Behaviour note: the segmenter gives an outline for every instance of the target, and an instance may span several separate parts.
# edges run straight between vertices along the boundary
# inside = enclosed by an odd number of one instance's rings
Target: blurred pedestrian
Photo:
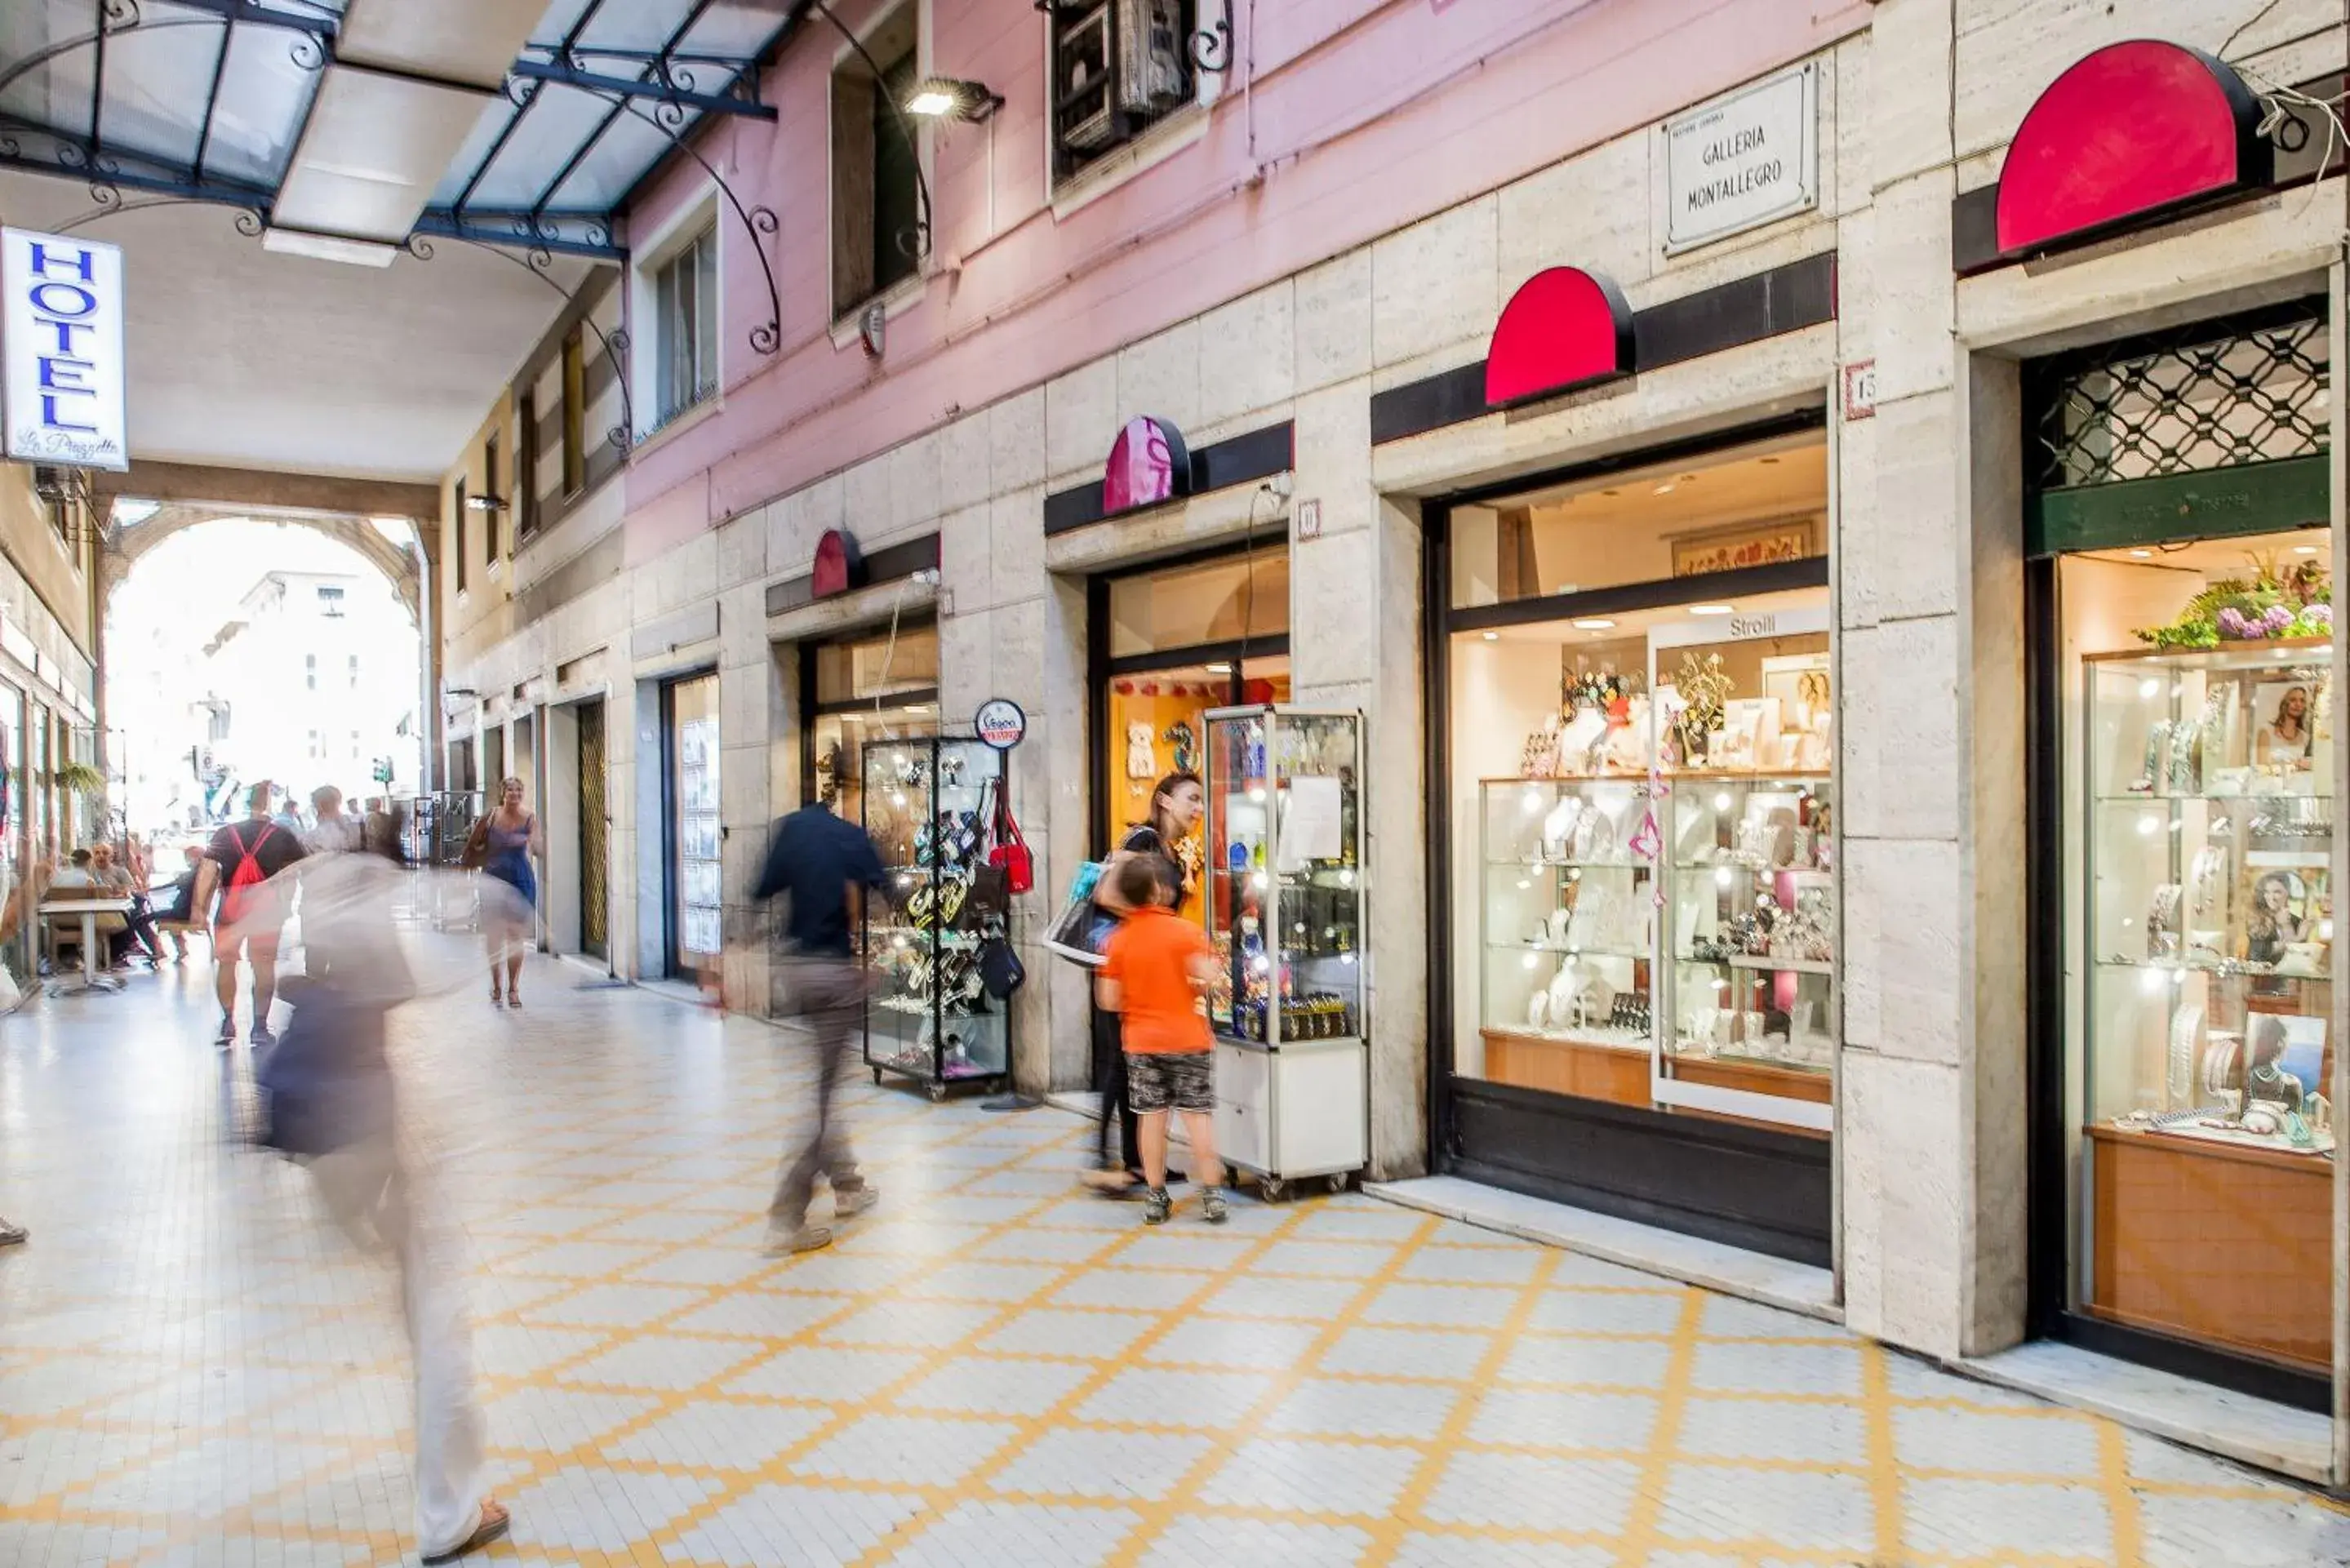
[[[389,1251],[399,1270],[401,1312],[411,1350],[415,1399],[417,1525],[424,1563],[452,1563],[507,1533],[510,1516],[487,1492],[484,1457],[485,1423],[473,1384],[472,1343],[459,1269],[450,1254],[451,1228],[439,1218],[424,1180],[401,1156],[393,1076],[386,1051],[390,1016],[417,990],[390,912],[398,877],[391,862],[372,855],[337,851],[305,865],[305,914],[333,932],[334,962],[325,976],[289,976],[286,988],[291,1015],[286,1031],[255,1067],[255,1082],[264,1093],[266,1145],[306,1162],[330,1215],[355,1244]]]
[[[788,947],[782,984],[787,1007],[806,1020],[816,1045],[817,1079],[814,1127],[803,1148],[786,1156],[770,1210],[767,1251],[775,1255],[823,1248],[833,1240],[832,1229],[806,1221],[816,1178],[821,1173],[832,1187],[835,1220],[844,1220],[874,1206],[879,1193],[858,1173],[847,1130],[833,1106],[837,1078],[847,1064],[850,1042],[869,989],[867,976],[854,958],[850,936],[868,890],[880,887],[884,875],[879,855],[867,834],[821,804],[811,804],[778,820],[754,897],[762,900],[785,898],[784,929]]]
[[[359,847],[359,820],[346,813],[343,793],[333,784],[324,784],[312,791],[311,798],[316,822],[304,836],[306,849],[314,854],[355,850]]]
[[[276,961],[284,926],[289,913],[288,885],[277,876],[305,856],[297,837],[270,818],[273,784],[264,780],[248,792],[246,819],[220,827],[210,841],[198,876],[197,908],[211,907],[216,993],[223,1012],[216,1043],[224,1050],[234,1044],[238,962],[248,960],[253,971],[252,1045],[265,1049],[272,1040],[267,1020],[276,990]]]
[[[1165,1174],[1170,1111],[1183,1114],[1205,1220],[1221,1225],[1228,1216],[1213,1137],[1212,1039],[1199,1002],[1217,976],[1213,951],[1203,930],[1174,912],[1180,888],[1171,861],[1155,855],[1138,855],[1114,865],[1108,871],[1119,898],[1130,910],[1110,936],[1097,983],[1100,1007],[1119,1017],[1128,1096],[1138,1118],[1140,1155],[1145,1173],[1145,1224],[1162,1225],[1172,1211]]]
[[[491,969],[490,992],[494,1006],[501,1000],[501,966],[504,972],[504,1000],[509,1008],[521,1008],[517,983],[535,921],[536,888],[531,857],[544,854],[544,842],[536,816],[524,806],[524,783],[516,776],[503,780],[500,805],[477,821],[470,835],[464,858],[483,873],[481,920]]]

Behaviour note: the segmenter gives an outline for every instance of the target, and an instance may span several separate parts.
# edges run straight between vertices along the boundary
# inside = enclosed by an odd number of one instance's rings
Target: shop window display
[[[2317,532],[2085,553],[2059,561],[2064,692],[2064,823],[2070,1075],[2078,1114],[2075,1309],[2109,1320],[2323,1373],[2331,1364],[2334,1014],[2333,662],[2330,546]]]
[[[830,805],[847,820],[859,820],[864,808],[863,782],[858,761],[868,745],[884,741],[918,739],[936,733],[939,645],[936,626],[926,624],[809,647],[803,655],[811,664],[807,796]]]
[[[1176,772],[1205,775],[1211,710],[1238,704],[1274,705],[1291,696],[1287,639],[1290,576],[1286,544],[1155,567],[1107,580],[1099,604],[1107,663],[1102,672],[1103,793],[1111,843],[1148,815],[1154,782]],[[1181,912],[1193,920],[1204,920],[1207,858],[1203,831],[1172,846],[1185,879]]]
[[[1700,457],[1639,462],[1448,510],[1449,598],[1457,618],[1450,646],[1453,1064],[1458,1075],[1649,1110],[1694,1111],[1825,1135],[1840,1020],[1834,670],[1825,576],[1826,452],[1815,429],[1761,439]]]
[[[1456,641],[1455,668],[1484,691],[1463,701],[1518,727],[1487,734],[1491,749],[1517,737],[1515,768],[1477,780],[1476,891],[1482,926],[1473,995],[1482,1062],[1455,1047],[1466,1071],[1503,1082],[1643,1106],[1684,1106],[1825,1129],[1837,1019],[1832,685],[1824,592],[1813,590],[1757,599],[1726,618],[1674,607],[1580,630],[1546,624]]]
[[[923,1081],[936,1099],[954,1082],[1001,1080],[1008,1072],[1010,1043],[1007,1006],[985,990],[981,961],[985,944],[1004,935],[1002,911],[983,909],[979,883],[1004,780],[1003,754],[969,737],[935,737],[868,744],[859,756],[863,824],[879,853],[886,877],[880,896],[865,900],[860,940],[862,961],[873,976],[874,992],[867,1011],[865,1055],[878,1083],[885,1071]]]

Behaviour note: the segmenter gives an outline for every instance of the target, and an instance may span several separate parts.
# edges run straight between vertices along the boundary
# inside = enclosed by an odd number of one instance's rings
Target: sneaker
[[[273,1032],[265,1024],[255,1024],[251,1032],[249,1038],[252,1047],[257,1051],[268,1049],[276,1044],[276,1038]]]
[[[1228,1219],[1228,1204],[1221,1190],[1213,1187],[1204,1188],[1201,1195],[1201,1210],[1203,1220],[1210,1224],[1223,1224]]]
[[[868,1185],[843,1191],[836,1189],[833,1195],[836,1220],[845,1220],[868,1210],[878,1203],[879,1194],[877,1188]]]
[[[1164,1224],[1169,1220],[1171,1210],[1171,1199],[1164,1187],[1148,1189],[1144,1198],[1145,1210],[1144,1218],[1146,1225],[1155,1226]]]
[[[829,1245],[834,1238],[830,1227],[805,1223],[795,1228],[786,1228],[771,1224],[764,1250],[768,1257],[782,1257],[818,1250]]]
[[[27,1241],[29,1233],[26,1228],[0,1218],[0,1246],[21,1244]]]
[[[236,1028],[234,1015],[224,1014],[216,1034],[216,1045],[223,1050],[232,1048],[235,1041]]]

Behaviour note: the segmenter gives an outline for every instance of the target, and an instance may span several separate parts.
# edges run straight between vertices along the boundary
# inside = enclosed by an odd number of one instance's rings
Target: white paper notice
[[[1309,861],[1336,859],[1342,854],[1341,784],[1337,777],[1324,775],[1294,776],[1287,787],[1287,805],[1281,827],[1278,868],[1285,872],[1297,870]]]

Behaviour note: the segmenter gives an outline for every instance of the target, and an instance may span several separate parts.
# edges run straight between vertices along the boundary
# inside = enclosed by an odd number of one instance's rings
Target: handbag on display
[[[981,982],[987,994],[999,1002],[1007,1001],[1024,981],[1024,967],[1000,929],[986,938],[980,948],[977,959],[977,969]]]
[[[988,865],[1003,870],[1010,895],[1022,895],[1033,890],[1035,884],[1034,857],[1008,805],[1006,781],[999,776],[994,792],[994,820],[992,830],[996,842],[987,854]]]
[[[1008,918],[1011,889],[1007,868],[995,862],[993,840],[995,830],[995,814],[988,809],[988,830],[990,847],[972,867],[961,922],[962,928],[976,932],[983,931],[986,922]],[[1000,789],[1000,781],[992,781],[987,787],[991,793]]]

